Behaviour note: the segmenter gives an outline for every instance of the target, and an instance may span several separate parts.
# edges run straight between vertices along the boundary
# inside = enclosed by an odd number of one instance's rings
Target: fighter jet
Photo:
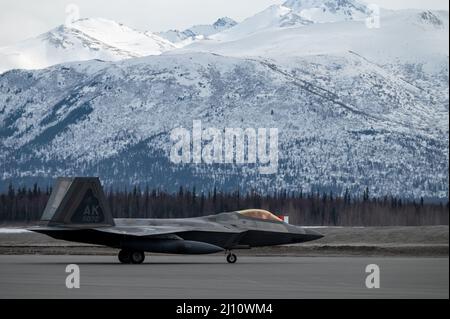
[[[118,256],[119,261],[124,264],[140,264],[144,262],[146,252],[176,254],[208,254],[220,252],[225,252],[227,263],[235,263],[238,259],[232,251],[246,248],[301,243],[318,239],[324,236],[314,231],[286,223],[278,217],[268,211],[257,209],[219,213],[214,215],[202,217],[177,219],[121,219],[113,218],[101,185],[99,178],[74,177],[76,178],[58,178],[42,216],[40,225],[29,229],[33,231],[47,235],[53,238],[74,242],[94,244],[120,249]]]

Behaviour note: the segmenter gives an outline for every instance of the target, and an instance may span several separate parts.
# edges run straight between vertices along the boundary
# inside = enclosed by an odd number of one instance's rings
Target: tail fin
[[[90,178],[77,177],[73,178],[58,178],[55,184],[48,202],[43,214],[41,220],[48,222],[48,226],[71,226],[86,227],[93,226],[97,227],[102,226],[114,226],[114,221],[103,191],[99,178]]]

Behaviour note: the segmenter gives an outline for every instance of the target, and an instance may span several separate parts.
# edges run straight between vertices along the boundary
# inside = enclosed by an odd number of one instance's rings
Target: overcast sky
[[[281,4],[285,0],[112,0],[0,0],[0,47],[15,42],[43,33],[56,26],[64,23],[66,16],[65,8],[68,4],[73,3],[79,7],[81,17],[101,17],[114,20],[140,30],[160,31],[174,28],[183,29],[195,24],[205,24],[214,22],[218,17],[227,16],[239,21],[256,13],[273,4]],[[378,4],[382,7],[394,9],[408,8],[437,9],[449,10],[448,0],[371,0],[370,3]]]

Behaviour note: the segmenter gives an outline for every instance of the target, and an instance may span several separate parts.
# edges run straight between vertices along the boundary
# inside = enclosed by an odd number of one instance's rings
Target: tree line
[[[221,192],[216,189],[206,192],[197,192],[195,188],[187,189],[180,187],[177,193],[169,193],[160,189],[151,189],[147,186],[143,190],[137,185],[129,190],[107,189],[106,196],[114,218],[181,218],[203,216],[217,213],[250,208],[258,208],[268,210],[279,216],[289,216],[289,223],[299,225],[338,226],[396,226],[449,225],[449,203],[429,203],[421,199],[415,201],[386,196],[381,198],[377,197],[371,197],[368,188],[359,196],[351,196],[347,190],[343,195],[336,196],[332,193],[318,193],[288,192],[284,190],[268,195],[261,195],[254,191],[243,194],[237,191],[228,193]],[[41,188],[36,184],[30,188],[22,187],[16,188],[10,184],[6,192],[0,194],[0,222],[6,223],[11,222],[31,223],[39,220],[44,210],[51,193],[51,187]]]

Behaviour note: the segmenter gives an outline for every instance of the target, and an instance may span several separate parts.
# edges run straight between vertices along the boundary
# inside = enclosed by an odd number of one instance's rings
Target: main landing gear
[[[121,250],[118,255],[119,261],[124,264],[141,264],[145,260],[145,256],[144,252],[140,251],[125,250]]]
[[[232,251],[227,251],[227,255],[226,258],[227,262],[233,264],[234,262],[235,264],[237,260],[237,256],[234,254],[230,252]]]
[[[119,261],[124,264],[141,264],[145,261],[145,256],[144,252],[140,251],[126,250],[124,249],[119,252],[118,257]],[[226,258],[227,262],[232,264],[236,263],[237,259],[237,256],[230,251],[226,251]]]

